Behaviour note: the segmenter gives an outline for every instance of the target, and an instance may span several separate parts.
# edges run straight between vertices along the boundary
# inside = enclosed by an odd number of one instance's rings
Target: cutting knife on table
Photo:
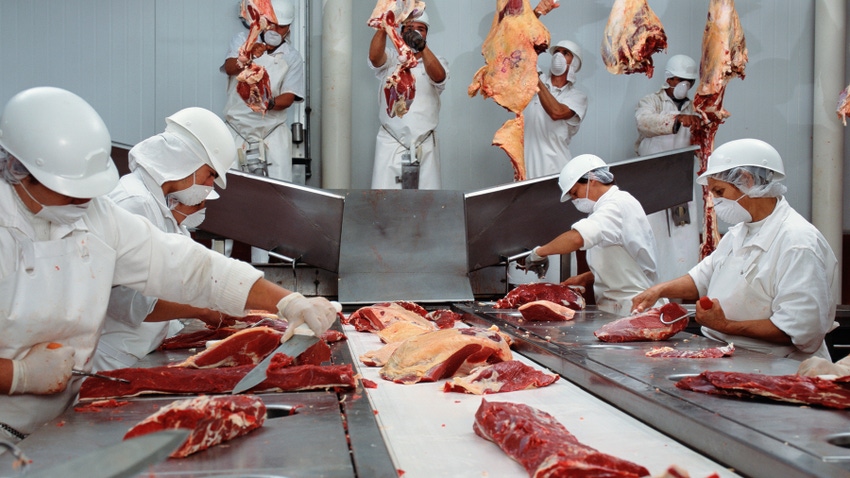
[[[189,429],[170,429],[133,438],[105,448],[83,455],[57,466],[42,470],[32,470],[26,474],[26,478],[47,478],[84,476],[88,478],[125,478],[133,477],[146,470],[149,466],[162,462],[175,450],[186,441],[190,433]]]

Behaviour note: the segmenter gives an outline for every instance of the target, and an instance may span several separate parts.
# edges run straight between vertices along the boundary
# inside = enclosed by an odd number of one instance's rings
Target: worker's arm
[[[387,33],[383,30],[376,30],[370,43],[369,54],[369,60],[373,67],[378,68],[384,65],[387,61],[386,48]]]
[[[565,120],[573,118],[576,114],[575,112],[566,105],[559,102],[551,93],[543,81],[538,79],[538,95],[541,105],[552,120]]]

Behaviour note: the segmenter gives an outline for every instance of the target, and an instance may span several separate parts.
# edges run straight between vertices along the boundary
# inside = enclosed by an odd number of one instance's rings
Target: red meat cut
[[[655,358],[690,358],[694,359],[713,358],[720,358],[726,356],[731,356],[734,352],[734,345],[731,343],[726,346],[701,349],[697,350],[677,350],[670,347],[666,347],[654,348],[645,354],[645,356]]]
[[[383,329],[394,322],[403,321],[416,323],[430,329],[436,329],[436,326],[426,318],[427,312],[424,308],[409,302],[384,302],[368,306],[363,307],[350,314],[349,317],[342,323],[353,325],[357,331],[373,332]]]
[[[244,328],[227,327],[218,329],[206,329],[190,333],[178,334],[163,341],[158,350],[172,350],[181,349],[204,348],[211,341],[222,340],[244,329]],[[335,343],[346,339],[345,335],[337,330],[329,329],[321,335],[322,340],[327,343]],[[266,326],[282,333],[286,330],[287,326],[285,321],[275,321]]]
[[[709,394],[728,395],[743,398],[764,398],[778,401],[822,406],[830,408],[843,409],[850,408],[850,389],[842,381],[795,375],[767,375],[753,373],[706,371],[697,376],[683,378],[676,383],[676,388]]]
[[[603,34],[602,57],[608,71],[614,74],[629,74],[645,72],[647,77],[651,78],[654,70],[652,58],[652,54],[665,50],[667,46],[667,39],[662,25],[659,19],[649,6],[646,0],[615,0],[606,26]]]
[[[510,457],[521,464],[532,477],[644,477],[650,474],[645,467],[601,452],[580,442],[559,422],[552,415],[524,404],[501,402],[488,402],[483,399],[476,413],[473,429],[476,434],[495,443]]]
[[[233,334],[226,338],[209,346],[206,350],[189,357],[183,362],[174,366],[198,368],[211,368],[235,366],[249,364],[257,364],[280,345],[280,340],[282,333],[268,327],[261,326],[242,330]]]
[[[181,428],[192,430],[186,441],[169,456],[176,458],[182,458],[197,452],[246,434],[253,430],[262,426],[266,417],[266,407],[259,397],[247,395],[213,397],[202,396],[191,399],[175,401],[161,408],[157,412],[135,425],[124,435],[124,440],[164,430]]]
[[[685,318],[668,325],[661,322],[660,317],[664,315],[665,320],[671,320],[687,313],[687,311],[678,304],[670,303],[663,306],[650,309],[638,314],[622,318],[606,324],[593,333],[600,341],[617,343],[640,341],[657,341],[666,340],[685,329],[689,320]]]
[[[547,373],[537,370],[517,360],[510,360],[493,364],[478,367],[472,370],[468,376],[456,376],[444,384],[443,392],[455,392],[475,394],[479,395],[484,394],[507,392],[546,387],[559,379],[559,375]]]
[[[572,319],[575,315],[575,311],[567,307],[548,300],[538,300],[521,305],[518,309],[526,321],[567,321]]]
[[[585,306],[585,301],[582,295],[577,291],[571,287],[560,284],[546,283],[532,283],[519,285],[508,293],[504,298],[500,299],[495,303],[494,308],[511,309],[516,308],[527,303],[539,300],[546,300],[569,307],[574,310],[582,310]]]

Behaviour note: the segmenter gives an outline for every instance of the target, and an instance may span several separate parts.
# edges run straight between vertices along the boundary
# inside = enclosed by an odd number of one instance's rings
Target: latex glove
[[[308,299],[299,293],[293,292],[279,301],[277,305],[280,317],[288,321],[288,327],[280,342],[285,342],[295,333],[295,329],[302,324],[306,324],[315,335],[319,336],[331,326],[337,317],[337,313],[341,308],[338,303],[335,305],[323,297],[317,297]]]
[[[72,369],[74,365],[74,348],[55,343],[44,343],[34,345],[22,360],[13,360],[13,376],[9,394],[29,394],[46,395],[60,392],[65,389],[72,375]]]
[[[802,361],[798,369],[797,375],[805,376],[834,375],[840,377],[850,375],[850,364],[840,362],[832,363],[831,361],[818,357],[813,357]]]
[[[531,272],[536,273],[539,279],[544,278],[549,266],[549,260],[548,256],[544,257],[540,256],[536,252],[539,248],[539,246],[533,249],[529,255],[520,260],[520,267],[525,270]]]
[[[402,36],[405,43],[417,52],[421,52],[426,47],[426,41],[418,31],[413,29],[406,29]]]

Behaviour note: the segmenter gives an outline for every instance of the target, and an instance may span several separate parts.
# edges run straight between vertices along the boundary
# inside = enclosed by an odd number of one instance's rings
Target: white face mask
[[[744,195],[736,200],[732,200],[718,197],[713,199],[717,216],[726,223],[734,225],[743,222],[747,222],[748,223],[752,221],[752,216],[744,207],[740,205],[738,201],[746,195]]]
[[[567,64],[565,56],[562,53],[558,52],[553,55],[550,66],[550,71],[551,75],[555,76],[559,76],[564,74],[567,70]]]
[[[689,81],[681,81],[674,87],[673,94],[674,98],[681,100],[686,98],[691,85]]]
[[[195,175],[193,172],[193,185],[188,188],[168,194],[167,199],[169,209],[173,209],[178,202],[188,206],[193,206],[199,204],[208,197],[214,186],[198,185],[200,184],[195,183]]]
[[[69,225],[73,224],[79,220],[84,216],[91,201],[81,204],[70,204],[58,206],[57,205],[49,206],[41,203],[31,195],[23,182],[20,182],[21,186],[31,199],[41,206],[41,210],[34,216],[56,224]]]
[[[283,42],[283,38],[277,31],[273,30],[268,30],[263,33],[263,40],[266,45],[273,47],[277,47]]]
[[[589,194],[589,181],[586,185],[586,198],[577,198],[572,200],[573,205],[575,206],[578,211],[588,214],[592,212],[596,202],[588,198]]]
[[[189,229],[193,229],[197,227],[204,221],[205,217],[205,213],[206,207],[188,215],[185,218],[180,224],[180,225],[184,226]]]

